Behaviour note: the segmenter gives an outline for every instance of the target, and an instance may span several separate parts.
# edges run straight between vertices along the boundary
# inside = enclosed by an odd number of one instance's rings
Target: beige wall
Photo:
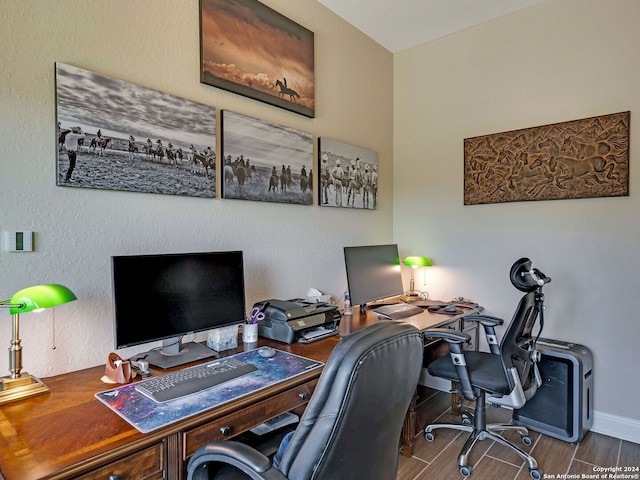
[[[638,378],[640,328],[637,315],[640,270],[637,186],[640,172],[633,166],[638,159],[640,128],[634,117],[640,106],[640,64],[636,58],[640,39],[640,2],[633,0],[552,0],[433,42],[394,55],[394,238],[406,253],[430,255],[438,265],[427,272],[427,288],[435,298],[469,297],[483,304],[489,312],[509,320],[520,294],[508,281],[509,266],[517,259],[526,255],[554,280],[545,290],[547,309],[543,336],[584,344],[594,350],[596,429],[640,439],[640,412],[633,406],[640,393]],[[630,153],[630,197],[463,206],[463,139],[470,137],[631,110]]]
[[[22,315],[21,330],[25,370],[42,377],[104,363],[113,346],[110,262],[111,255],[242,249],[245,255],[246,299],[248,306],[265,298],[291,298],[301,296],[312,286],[339,297],[346,287],[342,246],[392,241],[392,55],[313,0],[266,0],[262,2],[315,32],[316,118],[311,119],[199,83],[199,14],[197,1],[171,0],[3,0],[0,12],[0,61],[2,76],[0,83],[0,292],[1,301],[22,287],[45,282],[65,283],[77,293],[79,301],[55,309],[56,349],[52,349],[52,311]],[[380,209],[375,212],[314,206],[306,206],[64,188],[55,186],[55,157],[56,142],[54,62],[65,63],[189,99],[306,131],[317,137],[324,136],[379,152],[380,168]],[[6,253],[4,246],[5,230],[32,230],[36,232],[35,253]],[[9,346],[11,326],[8,310],[0,310],[0,341]],[[7,355],[0,353],[0,372],[8,372]],[[119,352],[125,356],[143,350],[146,346]]]

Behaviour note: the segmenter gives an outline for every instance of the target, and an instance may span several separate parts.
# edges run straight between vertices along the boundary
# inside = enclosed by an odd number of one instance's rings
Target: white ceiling
[[[391,52],[395,53],[519,10],[546,0],[318,0],[318,1]]]

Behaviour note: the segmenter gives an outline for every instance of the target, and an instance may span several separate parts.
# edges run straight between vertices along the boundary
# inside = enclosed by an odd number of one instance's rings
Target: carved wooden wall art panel
[[[464,139],[464,205],[523,201],[629,196],[629,133],[630,111],[613,114]]]

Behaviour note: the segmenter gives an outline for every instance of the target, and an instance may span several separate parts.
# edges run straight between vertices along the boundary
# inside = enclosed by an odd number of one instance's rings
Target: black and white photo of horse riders
[[[318,138],[318,148],[320,179],[319,204],[323,206],[376,210],[378,203],[378,156],[376,152],[328,138]]]
[[[221,148],[223,176],[222,180],[222,198],[308,205],[313,204],[313,137],[309,133],[226,110],[221,110]]]
[[[216,148],[216,108],[61,63],[56,63],[57,169],[57,185],[61,186],[214,198],[216,194],[215,152]]]

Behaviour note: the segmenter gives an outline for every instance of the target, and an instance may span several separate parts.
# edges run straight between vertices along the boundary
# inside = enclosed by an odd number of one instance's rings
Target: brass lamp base
[[[412,302],[416,302],[430,299],[429,298],[429,294],[425,291],[415,290],[413,288],[404,292],[402,296],[399,297],[401,301],[409,303]]]
[[[14,378],[7,376],[1,378],[2,382],[1,384],[2,390],[0,390],[0,405],[49,392],[49,388],[36,377],[32,376],[27,373],[23,373],[20,377]]]
[[[422,300],[422,296],[420,294],[411,292],[412,293],[404,293],[401,297],[400,295],[400,300],[407,303],[414,302],[421,300]]]

